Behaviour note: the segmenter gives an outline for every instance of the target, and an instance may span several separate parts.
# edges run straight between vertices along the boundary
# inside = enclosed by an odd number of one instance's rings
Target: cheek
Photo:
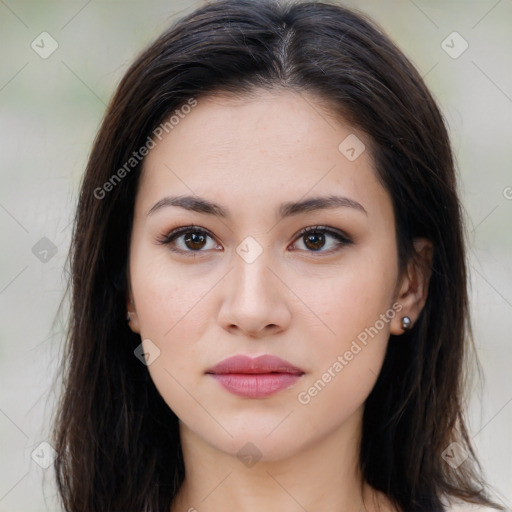
[[[202,276],[190,266],[181,268],[176,265],[172,266],[166,257],[159,255],[145,258],[142,250],[132,261],[132,286],[142,340],[148,339],[158,347],[158,357],[148,366],[148,370],[155,385],[164,399],[173,410],[177,411],[192,405],[190,399],[183,386],[189,389],[194,387],[204,365],[201,361],[205,356],[199,345],[204,331],[208,329],[207,323],[212,321],[213,315],[209,310],[208,293],[216,283],[212,276]]]
[[[314,428],[322,428],[322,420],[334,425],[344,421],[363,404],[373,387],[380,372],[385,355],[390,331],[390,322],[396,313],[392,306],[394,286],[397,271],[394,266],[393,247],[389,251],[381,250],[382,258],[362,254],[348,263],[318,290],[308,295],[308,304],[322,322],[318,331],[314,370],[297,392],[297,401]]]
[[[212,276],[202,275],[196,265],[170,265],[169,256],[163,251],[156,252],[149,250],[139,252],[133,259],[132,269],[132,286],[139,320],[141,328],[141,336],[160,340],[164,344],[177,339],[186,331],[189,340],[194,340],[194,331],[200,324],[200,319],[207,316],[202,311],[208,301],[202,300],[215,284]]]
[[[148,367],[151,378],[165,402],[180,417],[196,416],[204,422],[203,412],[187,391],[196,389],[201,375],[202,366],[201,361],[202,354],[199,344],[207,322],[211,321],[212,315],[207,312],[208,302],[205,296],[213,285],[211,278],[193,278],[189,273],[181,271],[165,262],[156,260],[150,265],[136,267],[134,260],[132,283],[141,333],[141,340],[149,339],[158,347],[159,355]],[[195,393],[196,399],[201,400],[200,394]],[[145,268],[141,273],[137,269]]]
[[[386,313],[390,316],[394,315],[392,304],[396,273],[395,267],[385,261],[395,261],[392,257],[382,259],[378,262],[373,259],[359,255],[352,261],[348,262],[328,279],[321,282],[321,286],[313,287],[308,279],[300,281],[303,285],[296,294],[306,298],[305,302],[314,314],[313,320],[317,326],[317,335],[324,349],[317,354],[325,364],[327,355],[332,359],[333,354],[342,353],[350,347],[352,341],[358,339],[364,343],[365,335],[376,342],[372,345],[385,344],[389,336],[390,318],[381,320]],[[379,332],[375,334],[375,327]]]
[[[363,405],[374,385],[380,372],[385,355],[389,336],[391,318],[396,314],[391,305],[392,296],[389,285],[389,280],[384,273],[370,273],[366,267],[366,272],[351,274],[331,283],[330,287],[320,295],[310,297],[317,308],[318,314],[328,326],[318,337],[318,345],[314,353],[315,361],[315,368],[297,391],[296,397],[303,414],[311,426],[312,431],[329,429],[341,424]]]

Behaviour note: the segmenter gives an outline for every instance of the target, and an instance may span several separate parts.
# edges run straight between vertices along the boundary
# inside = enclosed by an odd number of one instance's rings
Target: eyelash
[[[206,235],[214,240],[213,235],[207,230],[198,226],[192,225],[185,226],[175,229],[168,233],[162,235],[157,239],[157,243],[164,245],[168,245],[171,251],[188,256],[195,257],[199,253],[207,251],[202,250],[184,250],[171,247],[172,242],[184,234],[191,233]],[[318,225],[304,228],[296,234],[294,240],[296,240],[308,234],[315,233],[327,234],[338,240],[336,246],[326,251],[318,250],[319,251],[307,250],[306,252],[314,254],[325,254],[329,255],[339,250],[344,246],[353,244],[352,240],[343,232],[324,226]]]

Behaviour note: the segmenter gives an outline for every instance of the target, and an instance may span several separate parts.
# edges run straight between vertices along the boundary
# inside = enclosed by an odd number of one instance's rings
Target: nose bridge
[[[270,269],[275,266],[272,249],[250,237],[246,238],[236,247],[233,256],[233,268],[229,275],[230,283],[222,305],[219,319],[225,328],[231,329],[235,326],[245,333],[258,334],[264,333],[267,326],[283,329],[289,321],[289,311],[283,300],[282,290],[278,289],[283,286]]]
[[[272,267],[272,251],[270,247],[265,247],[263,244],[252,237],[248,236],[235,248],[234,263],[234,269],[233,276],[235,293],[241,294],[237,300],[243,300],[248,299],[257,300],[261,298],[266,298],[262,295],[267,294],[267,303],[273,289],[270,277],[274,277],[268,267]]]

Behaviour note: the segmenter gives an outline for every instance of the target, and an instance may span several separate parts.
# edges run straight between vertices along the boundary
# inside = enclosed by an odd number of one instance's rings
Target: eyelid
[[[214,235],[207,229],[197,225],[186,225],[188,226],[183,226],[172,229],[168,232],[160,236],[157,241],[164,244],[169,243],[175,238],[185,233],[192,232],[197,232],[206,234],[213,239],[215,239]]]
[[[311,232],[324,232],[333,235],[338,238],[345,244],[352,244],[353,242],[351,238],[348,234],[341,230],[324,225],[316,225],[303,228],[297,233],[294,236],[294,240],[302,236]]]

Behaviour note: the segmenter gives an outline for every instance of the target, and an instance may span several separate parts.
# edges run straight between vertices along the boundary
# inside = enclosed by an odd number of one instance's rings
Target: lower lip
[[[249,398],[261,398],[275,394],[294,385],[301,375],[297,374],[277,373],[269,373],[267,374],[210,374],[227,390],[236,395]]]

